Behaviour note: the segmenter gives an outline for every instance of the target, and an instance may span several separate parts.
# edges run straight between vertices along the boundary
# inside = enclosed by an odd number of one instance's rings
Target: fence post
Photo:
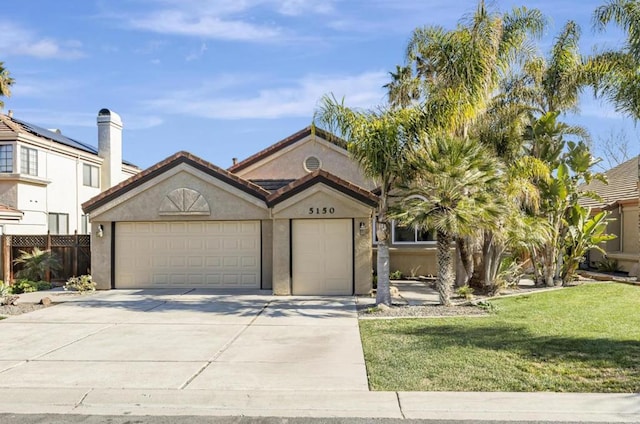
[[[74,276],[78,276],[79,275],[78,268],[78,258],[79,240],[77,228],[74,233],[74,239],[73,254],[72,258],[73,262],[73,268]]]
[[[51,252],[51,236],[50,231],[47,231],[46,243],[45,250]],[[48,266],[45,272],[45,280],[50,283],[51,283],[51,271],[49,267]]]
[[[2,253],[3,275],[3,279],[4,283],[9,284],[11,281],[12,268],[11,259],[11,236],[4,234],[6,235],[2,235]]]

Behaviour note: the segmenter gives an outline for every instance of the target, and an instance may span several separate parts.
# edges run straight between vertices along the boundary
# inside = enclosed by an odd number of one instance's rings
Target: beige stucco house
[[[591,191],[600,196],[602,200],[596,200],[589,198],[581,198],[581,204],[592,208],[592,212],[607,210],[611,212],[610,221],[607,228],[607,232],[616,235],[616,239],[607,242],[604,248],[609,259],[617,260],[622,271],[629,272],[629,276],[637,276],[640,253],[638,213],[639,200],[638,183],[639,162],[640,156],[631,159],[605,172],[609,184],[596,180],[580,188],[584,191]],[[595,267],[604,258],[601,253],[594,250],[589,253],[589,265]]]
[[[229,169],[223,169],[186,152],[179,152],[82,204],[92,223],[92,276],[100,289],[129,288],[196,287],[269,289],[280,295],[305,295],[310,294],[345,295],[368,293],[371,288],[375,256],[375,243],[372,234],[377,199],[374,182],[364,176],[347,151],[344,142],[319,129],[309,127],[239,162],[235,161]],[[394,227],[391,267],[394,271],[404,264],[407,273],[423,264],[422,274],[435,270],[434,243],[429,237],[414,230]]]

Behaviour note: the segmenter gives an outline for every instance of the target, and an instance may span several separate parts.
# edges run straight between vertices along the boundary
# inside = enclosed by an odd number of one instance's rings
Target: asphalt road
[[[512,423],[525,424],[555,424],[559,422],[547,421],[486,421],[464,420],[428,420],[394,419],[350,418],[290,418],[268,417],[221,417],[199,416],[106,416],[31,414],[27,415],[19,414],[0,414],[0,424],[411,424],[415,423],[436,424],[508,424]],[[563,422],[563,424],[583,424],[579,422]]]

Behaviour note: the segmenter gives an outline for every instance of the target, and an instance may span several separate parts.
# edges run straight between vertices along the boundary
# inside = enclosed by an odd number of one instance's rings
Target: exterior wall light
[[[101,224],[98,225],[97,234],[96,232],[97,237],[102,238],[104,234],[103,229],[103,225]]]
[[[367,231],[367,226],[365,222],[360,222],[359,225],[359,231],[360,235],[366,235]]]

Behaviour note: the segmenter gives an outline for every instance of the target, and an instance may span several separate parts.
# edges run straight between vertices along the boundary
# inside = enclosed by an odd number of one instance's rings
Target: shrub
[[[18,294],[34,292],[44,290],[48,290],[52,288],[51,284],[45,281],[40,281],[36,282],[23,279],[15,282],[11,287],[11,292],[14,294]]]
[[[0,305],[14,305],[19,297],[19,296],[12,294],[11,289],[11,285],[0,280]]]
[[[62,268],[60,261],[56,255],[49,250],[41,250],[36,247],[30,252],[20,250],[20,256],[14,260],[14,264],[22,264],[23,268],[16,273],[16,278],[24,280],[39,281],[44,280],[46,271],[49,270],[54,274]]]
[[[396,271],[390,273],[390,276],[389,276],[391,280],[401,280],[403,277],[403,275],[401,271],[400,270],[396,270]]]
[[[473,292],[474,294],[474,289],[467,285],[465,285],[460,287],[456,290],[456,294],[460,296],[465,298],[467,300],[472,300],[474,297]]]
[[[96,283],[93,282],[91,275],[81,275],[81,276],[69,278],[63,287],[66,292],[70,290],[84,293],[90,291],[95,291],[96,287]]]
[[[617,260],[615,259],[610,259],[605,257],[605,258],[597,263],[596,267],[598,271],[607,272],[619,272],[621,269]]]

